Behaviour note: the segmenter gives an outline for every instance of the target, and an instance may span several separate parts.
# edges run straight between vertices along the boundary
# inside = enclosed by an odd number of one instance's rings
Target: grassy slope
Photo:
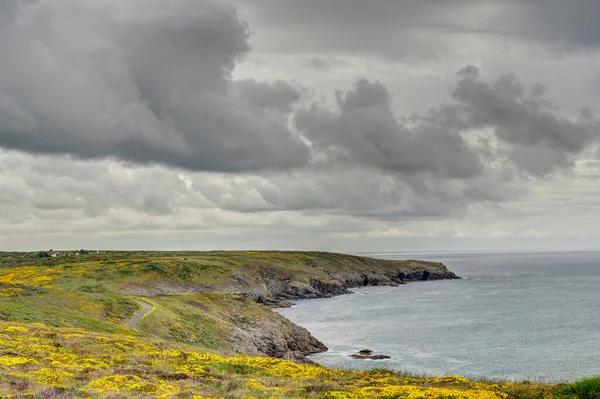
[[[267,266],[299,281],[308,281],[310,276],[326,280],[334,273],[353,271],[374,272],[384,270],[387,266],[405,263],[336,254],[313,252],[112,252],[98,255],[68,256],[53,258],[40,258],[34,253],[0,253],[0,284],[4,284],[5,297],[1,297],[0,321],[38,321],[57,327],[80,327],[96,331],[116,332],[119,324],[132,316],[138,307],[124,291],[133,291],[133,287],[160,286],[177,294],[190,288],[203,287],[208,291],[227,291],[235,288],[230,287],[233,275],[256,272],[257,266]],[[191,301],[190,295],[152,296],[148,298],[156,307],[156,311],[144,318],[139,325],[139,330],[158,337],[201,346],[205,349],[219,350],[223,353],[233,353],[234,349],[229,339],[235,327],[232,317],[274,322],[279,316],[253,303],[244,303],[240,301],[228,302],[229,295],[209,292],[195,293],[195,299]],[[190,302],[204,305],[194,307]],[[237,307],[227,305],[235,302]]]
[[[76,256],[53,258],[40,258],[33,254],[0,254],[0,320],[11,321],[38,322],[57,327],[79,327],[94,331],[118,332],[122,329],[119,325],[134,315],[138,308],[128,295],[120,295],[121,287],[136,284],[170,281],[185,284],[198,284],[214,287],[227,282],[233,274],[246,264],[268,262],[269,257],[259,253],[259,260],[250,260],[247,255],[232,253],[225,255],[214,253],[119,253],[99,255]],[[183,343],[196,345],[204,350],[217,351],[231,355],[236,353],[230,338],[235,326],[233,318],[253,319],[269,322],[282,317],[262,306],[231,293],[206,292],[183,295],[145,297],[145,301],[151,303],[156,309],[144,318],[135,328],[146,334]]]
[[[266,265],[290,274],[299,280],[307,281],[309,277],[326,277],[333,273],[356,270],[366,272],[381,271],[393,265],[410,263],[404,261],[384,260],[330,253],[314,252],[244,251],[234,252],[213,251],[215,252],[113,252],[105,254],[51,258],[39,258],[34,254],[5,253],[0,255],[0,267],[18,267],[35,266],[46,273],[57,286],[72,289],[87,284],[93,286],[100,280],[100,285],[111,290],[117,289],[126,284],[155,279],[166,279],[210,286],[226,284],[233,274],[241,269],[262,265]],[[45,271],[39,266],[46,266]],[[422,262],[420,268],[427,263]]]
[[[233,327],[231,317],[242,317],[266,319],[273,314],[270,310],[252,302],[244,300],[231,294],[205,293],[199,293],[182,296],[168,296],[154,297],[146,301],[154,306],[154,312],[140,321],[137,328],[154,336],[182,343],[195,345],[210,351],[229,354],[234,354],[234,350],[228,338]]]
[[[0,322],[0,345],[3,349],[0,355],[0,395],[18,394],[22,397],[66,398],[70,397],[137,398],[149,397],[196,398],[344,398],[348,399],[385,398],[439,398],[472,399],[531,398],[551,397],[561,389],[542,385],[484,382],[470,381],[460,377],[421,378],[380,370],[361,372],[328,369],[313,365],[304,365],[276,359],[244,357],[230,358],[195,352],[186,347],[120,334],[94,333],[82,330]]]
[[[276,326],[278,316],[264,307],[231,292],[206,292],[143,298],[155,308],[132,330],[119,326],[136,313],[138,306],[120,290],[131,285],[165,281],[206,286],[214,290],[223,290],[236,273],[259,266],[267,266],[305,282],[310,277],[327,278],[330,274],[351,270],[376,272],[399,263],[344,255],[310,252],[183,252],[179,253],[143,252],[119,253],[51,258],[39,258],[36,254],[0,253],[0,398],[5,393],[29,392],[46,397],[51,393],[66,390],[64,395],[102,397],[168,396],[168,392],[178,392],[176,397],[191,397],[193,392],[204,395],[236,398],[255,397],[308,398],[417,397],[424,388],[429,390],[433,398],[442,397],[440,389],[454,389],[457,398],[528,398],[542,398],[541,393],[558,392],[547,386],[473,383],[459,379],[421,379],[387,373],[356,373],[310,368],[312,377],[298,379],[291,370],[300,367],[287,362],[273,363],[270,367],[288,369],[286,376],[264,371],[259,359],[234,360],[217,358],[205,362],[196,372],[182,372],[183,362],[172,358],[169,348],[181,348],[232,356],[235,350],[231,337],[238,321]],[[115,383],[121,396],[103,388],[96,381],[121,381],[125,377],[128,383]],[[145,363],[147,349],[144,345],[156,346],[161,352],[157,359]],[[130,355],[112,353],[116,348],[134,348]],[[54,359],[52,352],[68,350],[68,356]],[[380,386],[387,396],[369,391],[369,386]],[[340,393],[328,395],[326,391],[355,392],[350,396]],[[17,323],[41,323],[45,325],[22,325]],[[122,360],[110,363],[106,357]],[[29,347],[46,349],[32,352]],[[81,329],[76,331],[65,329],[73,327]],[[131,389],[122,388],[131,382]]]

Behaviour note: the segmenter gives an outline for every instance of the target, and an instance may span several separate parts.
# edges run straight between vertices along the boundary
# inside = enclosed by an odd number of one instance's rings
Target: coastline
[[[306,357],[319,353],[327,352],[329,348],[322,342],[313,337],[311,333],[306,328],[295,323],[280,313],[275,309],[285,309],[295,305],[292,301],[298,300],[325,299],[343,295],[355,294],[357,289],[369,287],[398,287],[410,283],[456,279],[462,279],[442,264],[434,264],[438,271],[426,270],[416,270],[407,273],[404,269],[391,269],[385,274],[369,273],[371,274],[342,273],[332,276],[332,280],[326,282],[313,279],[309,279],[309,287],[302,291],[296,290],[297,285],[289,284],[293,289],[278,290],[270,293],[268,299],[260,295],[252,299],[268,307],[275,313],[279,315],[292,325],[308,332],[311,342],[318,342],[316,349],[311,346],[309,350],[294,355],[293,360],[310,364],[317,363]],[[414,266],[431,265],[431,262],[421,261],[408,261]],[[253,297],[252,293],[245,294]]]
[[[290,305],[289,301],[307,299],[328,298],[352,293],[351,289],[370,286],[398,286],[412,282],[462,279],[441,263],[415,260],[406,260],[382,268],[367,270],[352,270],[326,273],[325,278],[320,274],[309,275],[304,279],[296,279],[281,273],[276,269],[260,265],[258,273],[261,286],[259,290],[254,287],[247,289],[249,284],[247,279],[243,281],[239,288],[242,293],[258,303],[272,307],[286,307]]]
[[[370,286],[399,286],[412,282],[455,279],[461,279],[441,263],[418,260],[387,260],[348,255],[318,252],[243,252],[217,253],[220,258],[238,257],[242,255],[250,258],[232,271],[229,279],[218,284],[175,283],[171,281],[159,280],[123,285],[122,293],[137,296],[155,296],[176,295],[198,292],[216,292],[229,293],[250,304],[255,304],[265,311],[253,312],[252,316],[238,315],[227,316],[232,329],[226,338],[231,348],[239,353],[287,359],[303,363],[308,362],[306,356],[327,351],[326,345],[312,336],[308,330],[294,323],[271,309],[291,307],[293,300],[328,298],[352,293],[351,289]]]
[[[132,388],[113,385],[130,396],[172,393],[182,396],[221,397],[224,389],[240,397],[272,397],[275,389],[293,398],[307,397],[305,389],[311,389],[312,397],[366,399],[396,395],[428,395],[432,397],[506,398],[523,399],[556,393],[562,399],[600,381],[594,378],[565,385],[539,384],[534,380],[519,383],[453,376],[435,377],[376,369],[357,371],[342,366],[331,368],[299,363],[312,363],[304,355],[324,352],[324,346],[307,331],[278,313],[274,307],[295,299],[328,298],[360,291],[362,287],[391,287],[412,282],[460,278],[440,263],[421,261],[391,261],[328,253],[272,252],[112,253],[40,260],[34,252],[4,256],[8,264],[0,268],[0,284],[3,288],[1,334],[12,352],[3,356],[5,384],[0,384],[0,394],[27,391],[34,395],[67,391],[77,397],[90,397],[88,391],[115,381],[132,382]],[[122,326],[140,312],[134,300],[146,301],[154,308],[131,329]],[[399,290],[391,288],[382,291],[403,293],[408,299],[430,290],[410,287]],[[51,349],[53,357],[42,356],[28,345],[32,340]],[[50,371],[60,373],[50,384],[39,376]]]
[[[230,355],[240,354],[271,357],[304,362],[307,355],[323,352],[328,349],[304,328],[293,323],[270,308],[289,306],[291,300],[325,298],[351,293],[350,289],[367,286],[398,286],[408,282],[460,278],[440,263],[414,260],[389,260],[342,254],[308,251],[221,251],[199,252],[110,252],[76,256],[69,252],[61,252],[61,256],[41,258],[35,253],[23,253],[7,259],[12,266],[0,270],[0,282],[14,285],[15,294],[11,294],[5,320],[43,320],[52,325],[70,327],[91,327],[107,331],[115,330],[112,320],[120,327],[134,316],[140,307],[133,300],[149,301],[156,309],[135,324],[135,329],[141,333],[178,343],[207,349]],[[62,309],[64,292],[79,296],[80,301],[70,307],[73,314],[46,312],[46,308]],[[28,301],[34,293],[39,293],[38,306],[31,307]],[[92,314],[82,307],[83,303],[98,310]],[[37,275],[43,276],[43,281],[19,276]]]

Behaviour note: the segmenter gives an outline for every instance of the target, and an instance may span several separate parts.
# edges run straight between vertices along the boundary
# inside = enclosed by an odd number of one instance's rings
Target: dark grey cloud
[[[177,0],[168,4],[158,0],[107,1],[82,3],[75,0],[9,1],[3,5],[6,16],[0,48],[5,60],[0,75],[0,146],[34,153],[65,154],[84,159],[111,157],[141,164],[162,164],[197,171],[247,172],[252,170],[299,169],[321,165],[354,168],[371,168],[404,176],[427,174],[437,178],[469,179],[488,172],[486,154],[464,138],[465,130],[491,128],[504,147],[494,155],[505,157],[530,174],[544,176],[559,167],[570,166],[577,155],[584,151],[597,138],[597,122],[587,114],[577,121],[565,120],[548,102],[540,85],[527,90],[512,76],[503,76],[492,83],[479,79],[477,69],[464,69],[452,96],[455,103],[436,109],[431,115],[403,121],[393,113],[391,95],[384,84],[360,78],[349,92],[336,92],[337,110],[316,103],[308,107],[301,104],[305,91],[300,85],[280,81],[232,80],[232,68],[249,53],[248,27],[240,20],[233,5],[209,0]],[[328,0],[311,6],[295,1],[289,11],[279,2],[268,9],[275,16],[292,11],[299,22],[306,18],[324,22],[338,10],[349,26],[354,22],[370,26],[390,24],[398,12],[407,23],[423,17],[442,25],[444,20],[471,3],[465,0],[453,0],[442,8],[440,1],[406,2],[382,2],[371,5],[352,0],[339,9],[337,0]]]
[[[476,153],[455,130],[427,123],[420,123],[413,127],[405,125],[395,117],[391,108],[392,102],[389,92],[383,84],[362,79],[355,83],[353,89],[345,93],[337,92],[337,111],[330,111],[317,105],[300,111],[295,118],[295,125],[311,142],[316,150],[335,162],[354,164],[384,169],[407,175],[425,172],[452,178],[465,178],[474,176],[482,172],[482,167]]]
[[[378,55],[391,58],[414,57],[442,58],[456,49],[469,44],[469,36],[496,44],[509,40],[539,42],[547,44],[562,44],[572,48],[595,47],[600,44],[600,27],[595,18],[600,14],[600,3],[594,0],[567,1],[555,0],[375,0],[367,2],[356,0],[323,0],[318,2],[297,0],[242,0],[239,4],[247,18],[256,25],[254,40],[259,49],[268,52],[293,53],[354,53]]]
[[[4,26],[11,24],[13,22],[17,12],[19,3],[19,0],[7,0],[0,3],[0,30]]]
[[[250,105],[263,110],[276,110],[284,112],[289,112],[294,103],[297,103],[302,97],[301,89],[292,87],[289,83],[279,80],[271,82],[258,82],[252,78],[245,80],[239,80],[235,82],[235,87],[240,99],[246,102]]]
[[[115,0],[83,3],[73,0],[18,2],[12,0],[3,4],[5,13],[18,12],[19,20],[4,18],[4,31],[0,38],[0,51],[3,61],[0,77],[0,145],[6,148],[42,153],[64,153],[83,158],[98,158],[110,156],[139,163],[161,163],[196,170],[234,171],[269,168],[286,168],[307,163],[309,150],[288,129],[284,113],[297,98],[296,91],[282,82],[233,84],[230,74],[235,63],[249,51],[246,25],[240,21],[233,7],[225,2],[181,0],[171,2],[134,0],[123,3]],[[256,114],[256,107],[270,108],[269,115]],[[236,93],[241,91],[243,99],[253,102],[240,101]],[[284,107],[274,103],[280,99]]]
[[[526,38],[530,38],[547,42],[561,43],[573,48],[592,47],[600,46],[600,25],[597,20],[597,15],[600,15],[600,2],[593,0],[564,1],[558,0],[507,0],[498,2],[502,8],[498,16],[498,27],[504,34],[520,36]]]
[[[480,79],[479,70],[471,65],[459,71],[460,81],[451,93],[453,98],[458,103],[445,106],[432,110],[429,116],[439,125],[464,131],[475,129],[491,129],[502,147],[501,151],[518,166],[533,175],[544,176],[552,173],[555,169],[572,166],[576,157],[596,142],[600,135],[600,126],[592,114],[584,109],[576,120],[570,120],[560,115],[556,106],[546,98],[544,86],[536,85],[528,88],[516,79],[515,75],[503,75],[491,82]]]
[[[253,42],[259,49],[268,52],[295,53],[357,53],[383,55],[392,57],[415,56],[434,56],[444,45],[439,43],[439,34],[456,32],[457,28],[451,21],[464,20],[465,10],[478,10],[483,6],[470,0],[444,0],[400,1],[377,0],[366,2],[358,0],[327,0],[317,1],[285,0],[281,1],[261,0],[242,0],[238,4],[244,15],[252,24]],[[471,31],[469,27],[463,29]]]
[[[56,245],[57,235],[76,248],[82,235],[89,237],[88,243],[164,247],[171,238],[187,248],[228,246],[236,235],[244,248],[250,239],[264,247],[286,241],[327,247],[335,234],[342,250],[354,250],[386,237],[387,249],[397,246],[398,237],[440,235],[442,244],[453,235],[513,236],[546,233],[546,228],[532,227],[528,223],[555,224],[560,235],[573,214],[577,217],[568,228],[573,233],[596,215],[599,123],[591,110],[574,113],[585,79],[577,76],[570,96],[551,84],[548,92],[530,78],[556,49],[594,49],[599,44],[598,1],[520,0],[370,0],[241,0],[233,4],[216,0],[0,0],[0,240],[4,246]],[[570,62],[539,72],[541,82],[578,74],[569,70],[589,62],[584,53],[561,52]],[[541,61],[522,52],[531,43],[551,49]],[[471,66],[460,70],[455,86],[451,78],[458,66],[475,61],[486,74]],[[531,75],[526,84],[511,74],[496,76],[495,71],[519,71],[520,78]],[[400,82],[416,79],[404,88]]]
[[[153,228],[172,224],[240,226],[250,217],[256,224],[266,215],[290,224],[289,212],[311,219],[323,214],[372,222],[442,219],[462,214],[473,205],[496,205],[524,197],[523,178],[543,177],[572,166],[579,156],[597,144],[599,123],[585,110],[578,119],[567,119],[549,99],[541,85],[526,86],[511,74],[489,79],[473,67],[462,68],[446,102],[424,114],[403,118],[394,112],[393,95],[385,84],[361,77],[348,89],[335,92],[333,106],[308,101],[309,92],[301,82],[234,80],[231,71],[249,52],[248,29],[229,4],[207,0],[143,0],[88,2],[69,0],[4,3],[0,53],[6,55],[0,74],[0,147],[29,153],[54,155],[37,158],[12,152],[0,162],[0,217],[6,223],[28,224],[32,220],[69,221],[101,219],[115,227],[132,223]],[[347,22],[359,27],[392,25],[394,12],[400,12],[408,30],[414,21],[425,20],[448,31],[443,19],[462,11],[468,1],[447,2],[447,14],[437,1],[386,3],[383,8],[367,8],[364,2],[349,1],[342,10]],[[335,13],[337,2],[328,0],[304,11],[304,3],[295,3],[295,16],[324,22]],[[335,57],[302,57],[324,73],[335,68]],[[288,12],[275,4],[270,13]],[[474,140],[473,131],[487,137]],[[187,222],[186,215],[197,218]]]

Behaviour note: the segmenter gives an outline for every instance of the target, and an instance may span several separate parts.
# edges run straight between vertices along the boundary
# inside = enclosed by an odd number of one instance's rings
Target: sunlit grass
[[[311,252],[240,252],[125,253],[121,252],[41,259],[37,254],[0,253],[0,398],[20,397],[61,398],[212,398],[235,399],[265,398],[362,399],[372,398],[399,399],[507,399],[600,398],[598,378],[567,385],[555,386],[541,384],[470,380],[456,376],[435,378],[397,373],[386,370],[357,371],[337,370],[271,358],[236,356],[232,332],[239,327],[234,320],[256,326],[268,322],[275,326],[279,315],[240,294],[227,291],[234,276],[241,273],[262,284],[262,277],[303,281],[315,276],[326,280],[331,273],[352,270],[381,270],[394,262],[335,254]],[[129,287],[159,285],[164,283],[205,286],[216,292],[195,292],[182,295],[151,295],[144,298],[154,309],[132,329],[121,326],[138,311],[138,306],[127,292]]]
[[[95,333],[80,329],[54,328],[41,325],[0,322],[0,396],[42,397],[51,390],[58,397],[91,397],[95,398],[134,397],[183,398],[206,397],[241,398],[403,398],[411,399],[424,398],[486,399],[525,398],[514,394],[517,383],[490,383],[471,381],[461,377],[422,378],[381,370],[359,372],[329,369],[316,365],[305,365],[278,359],[250,357],[227,357],[199,352],[160,341],[118,334]],[[553,393],[551,386],[528,386],[530,390],[536,390],[541,396],[550,398]]]

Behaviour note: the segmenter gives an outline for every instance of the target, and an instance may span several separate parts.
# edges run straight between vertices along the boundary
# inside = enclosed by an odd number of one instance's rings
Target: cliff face
[[[144,297],[143,302],[152,305],[153,310],[136,323],[134,328],[153,337],[161,338],[168,342],[177,342],[220,353],[259,355],[302,361],[306,355],[326,350],[325,346],[304,329],[271,310],[268,306],[284,306],[292,299],[328,297],[348,293],[350,288],[368,285],[397,285],[410,281],[458,278],[441,264],[421,261],[394,261],[322,252],[257,251],[217,251],[213,252],[116,252],[39,260],[36,254],[26,254],[16,259],[10,268],[0,269],[0,277],[5,276],[4,289],[10,294],[4,301],[12,304],[2,309],[3,317],[17,321],[44,320],[60,326],[95,328],[105,331],[120,331],[125,328],[117,325],[134,315],[135,297]],[[52,280],[52,288],[44,287],[39,281],[45,282]],[[44,279],[37,279],[36,272]]]
[[[363,286],[397,286],[409,282],[435,280],[458,279],[460,278],[440,263],[417,261],[390,263],[379,263],[375,261],[362,270],[346,270],[338,271],[316,270],[314,275],[298,277],[279,269],[264,265],[247,267],[232,277],[238,291],[244,293],[256,302],[271,306],[288,306],[288,300],[322,298],[351,293],[350,289]]]
[[[393,261],[338,254],[314,252],[233,252],[229,253],[205,253],[191,254],[175,261],[147,262],[141,270],[148,270],[150,274],[132,276],[132,281],[121,283],[121,292],[137,296],[147,296],[162,304],[167,312],[162,317],[162,330],[152,325],[152,315],[141,326],[155,335],[193,344],[212,345],[216,349],[253,355],[261,355],[298,361],[303,361],[306,355],[327,350],[324,344],[315,339],[307,330],[294,324],[267,307],[291,306],[290,300],[330,297],[350,293],[351,288],[366,286],[397,286],[408,282],[459,278],[440,263],[420,261]],[[187,306],[192,299],[195,306]],[[192,341],[202,338],[201,342]]]
[[[365,286],[397,286],[408,282],[453,279],[459,278],[442,264],[422,261],[396,262],[380,262],[368,258],[367,265],[348,267],[349,270],[330,271],[316,268],[311,275],[296,275],[281,269],[264,265],[246,266],[233,276],[233,283],[235,290],[241,292],[250,300],[273,307],[290,306],[289,300],[302,299],[322,298],[351,293],[350,288]],[[269,317],[258,320],[245,318],[236,319],[236,328],[232,335],[232,341],[237,350],[252,355],[264,355],[298,361],[304,361],[307,355],[327,350],[326,346],[315,338],[305,329],[292,323],[283,317]]]
[[[324,344],[315,338],[304,328],[293,323],[273,311],[271,316],[259,319],[237,318],[234,322],[235,327],[231,333],[231,342],[235,351],[254,356],[266,356],[304,362],[307,355],[322,352],[328,349]]]

